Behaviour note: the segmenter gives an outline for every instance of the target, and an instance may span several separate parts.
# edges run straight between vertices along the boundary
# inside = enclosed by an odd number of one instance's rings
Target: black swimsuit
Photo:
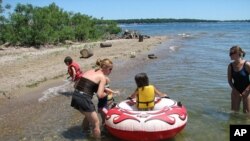
[[[246,71],[245,66],[246,62],[245,62],[241,70],[236,72],[236,71],[233,70],[233,66],[231,62],[231,70],[232,74],[233,82],[234,87],[241,93],[243,92],[250,83],[249,78],[249,74],[247,70]]]
[[[92,101],[93,94],[97,92],[99,84],[97,84],[90,80],[85,78],[81,77],[79,81],[76,86],[76,90],[74,92],[72,97],[71,106],[80,111],[81,112],[91,112],[95,111],[95,106]]]

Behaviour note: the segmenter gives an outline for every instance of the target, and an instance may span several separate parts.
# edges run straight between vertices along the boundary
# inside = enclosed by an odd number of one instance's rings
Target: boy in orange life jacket
[[[78,64],[75,62],[73,60],[70,56],[66,56],[68,57],[65,57],[64,62],[68,67],[68,73],[72,79],[73,82],[75,82],[80,79],[83,74],[80,68],[79,64]]]
[[[163,97],[167,97],[167,94],[161,92],[152,85],[149,85],[149,82],[148,77],[146,73],[140,73],[135,76],[135,80],[137,85],[137,88],[134,93],[129,96],[128,99],[132,99],[132,98],[136,97],[136,101],[138,110],[152,110],[154,108],[154,104],[155,94],[158,96]]]

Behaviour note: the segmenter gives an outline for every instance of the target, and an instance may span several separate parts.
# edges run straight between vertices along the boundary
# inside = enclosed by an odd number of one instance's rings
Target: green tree
[[[6,43],[5,35],[6,31],[6,27],[8,24],[8,20],[7,17],[6,19],[4,15],[8,13],[6,11],[11,9],[11,5],[10,4],[6,4],[4,8],[2,5],[2,0],[0,0],[0,45],[4,43],[5,41]]]
[[[86,41],[88,39],[89,35],[89,33],[91,25],[90,17],[85,15],[83,15],[79,13],[75,14],[74,14],[71,20],[72,26],[74,30],[75,34],[75,39],[78,41]]]
[[[115,22],[95,19],[90,16],[79,13],[75,14],[71,12],[67,12],[60,8],[54,3],[44,7],[34,7],[29,4],[24,5],[22,4],[17,4],[14,10],[14,12],[9,14],[9,18],[5,18],[3,14],[3,8],[0,0],[0,27],[0,43],[9,42],[14,45],[37,46],[47,44],[56,44],[60,42],[64,42],[66,40],[83,41],[94,40],[102,38],[106,34],[112,34],[119,33],[120,29]],[[6,8],[10,8],[10,6],[6,6]]]

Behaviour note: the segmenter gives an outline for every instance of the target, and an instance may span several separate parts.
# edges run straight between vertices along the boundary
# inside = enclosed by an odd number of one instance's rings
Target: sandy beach
[[[83,71],[87,70],[93,67],[97,58],[110,58],[115,64],[114,70],[114,75],[118,76],[120,74],[116,71],[116,67],[122,69],[127,69],[122,65],[130,60],[138,58],[144,54],[144,60],[149,61],[147,57],[148,52],[167,40],[167,37],[163,36],[157,36],[146,39],[142,42],[138,42],[138,39],[122,39],[106,41],[112,43],[112,47],[99,48],[101,42],[81,43],[76,43],[69,45],[63,45],[60,47],[50,47],[38,49],[30,48],[21,48],[17,49],[13,48],[3,48],[0,52],[0,67],[2,68],[0,71],[0,116],[0,120],[1,124],[0,128],[1,132],[0,138],[6,140],[31,140],[43,137],[34,137],[37,131],[42,136],[47,136],[53,140],[60,140],[62,139],[55,130],[52,136],[51,133],[45,134],[40,133],[45,128],[49,131],[60,128],[74,127],[78,130],[80,129],[79,124],[81,119],[81,115],[69,106],[70,97],[67,93],[63,93],[65,97],[60,97],[40,103],[37,100],[42,96],[42,92],[50,88],[65,83],[63,82],[67,77],[67,68],[63,61],[66,56],[71,56],[75,61],[79,63]],[[93,56],[87,59],[81,58],[80,50],[87,47],[93,51]],[[70,131],[69,133],[64,133],[72,139],[73,136]],[[61,122],[65,123],[62,125],[58,124]],[[62,120],[61,117],[65,117]]]
[[[63,61],[66,56],[71,56],[75,61],[79,63],[83,71],[88,69],[95,65],[95,61],[99,58],[109,58],[114,61],[119,60],[125,60],[132,59],[131,54],[136,56],[148,51],[159,44],[166,40],[166,37],[154,37],[149,39],[145,39],[144,42],[138,42],[138,39],[123,39],[104,41],[112,43],[112,47],[100,48],[100,42],[84,43],[77,43],[70,45],[63,45],[60,47],[42,48],[44,49],[24,48],[19,49],[11,48],[5,48],[0,51],[0,67],[2,68],[0,71],[0,98],[12,98],[20,95],[19,90],[25,88],[30,88],[37,87],[41,83],[46,83],[47,80],[56,79],[62,77],[66,77],[67,69]],[[87,59],[81,58],[80,50],[84,48],[90,48],[93,52],[93,56]]]

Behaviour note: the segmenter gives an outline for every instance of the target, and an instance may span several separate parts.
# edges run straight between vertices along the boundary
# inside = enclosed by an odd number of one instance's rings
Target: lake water
[[[249,117],[241,112],[237,114],[231,112],[230,107],[230,94],[231,90],[227,82],[227,67],[230,62],[229,49],[234,45],[239,45],[245,50],[246,54],[245,59],[250,61],[250,23],[221,22],[217,23],[178,23],[156,24],[143,24],[121,25],[122,29],[136,30],[143,34],[152,36],[159,35],[166,35],[171,39],[167,42],[162,44],[153,51],[159,58],[141,66],[135,71],[128,72],[127,77],[131,79],[125,79],[119,82],[111,85],[114,87],[121,87],[129,89],[125,92],[132,92],[135,87],[134,74],[141,72],[145,72],[149,75],[150,82],[154,84],[160,90],[167,93],[172,98],[181,102],[187,107],[189,119],[187,125],[183,131],[171,140],[178,141],[203,141],[207,140],[220,141],[229,141],[229,128],[230,124],[250,124],[250,117]]]
[[[240,112],[237,114],[231,112],[230,107],[230,94],[231,90],[227,82],[227,67],[230,62],[229,53],[229,49],[234,45],[239,45],[245,50],[246,54],[245,60],[250,60],[250,23],[236,22],[232,23],[228,22],[221,22],[217,23],[179,23],[157,24],[139,24],[121,25],[122,29],[136,30],[145,35],[156,36],[166,36],[170,39],[149,52],[154,54],[159,58],[150,60],[138,57],[131,59],[128,63],[124,62],[114,62],[114,64],[120,64],[120,67],[115,67],[111,75],[111,88],[120,90],[121,95],[114,98],[118,102],[125,99],[136,87],[134,80],[135,73],[146,72],[148,75],[151,83],[155,85],[160,91],[165,92],[173,99],[181,102],[186,106],[188,113],[188,121],[186,127],[175,137],[167,141],[229,141],[229,128],[231,124],[250,124],[250,117]],[[89,141],[94,139],[90,137],[84,136],[80,126],[82,117],[78,111],[74,110],[69,106],[70,98],[69,94],[63,96],[59,96],[58,91],[62,93],[68,93],[66,88],[67,82],[65,84],[45,90],[43,97],[39,99],[39,102],[50,103],[43,106],[48,106],[48,111],[58,108],[55,114],[47,119],[45,113],[43,116],[46,120],[36,123],[37,126],[28,127],[26,131],[16,137],[26,140],[71,140],[78,141],[82,140]],[[108,134],[102,141],[116,141],[117,139]],[[52,121],[51,124],[44,124],[45,121]],[[7,137],[9,141],[17,138]],[[52,98],[56,96],[56,100]]]

